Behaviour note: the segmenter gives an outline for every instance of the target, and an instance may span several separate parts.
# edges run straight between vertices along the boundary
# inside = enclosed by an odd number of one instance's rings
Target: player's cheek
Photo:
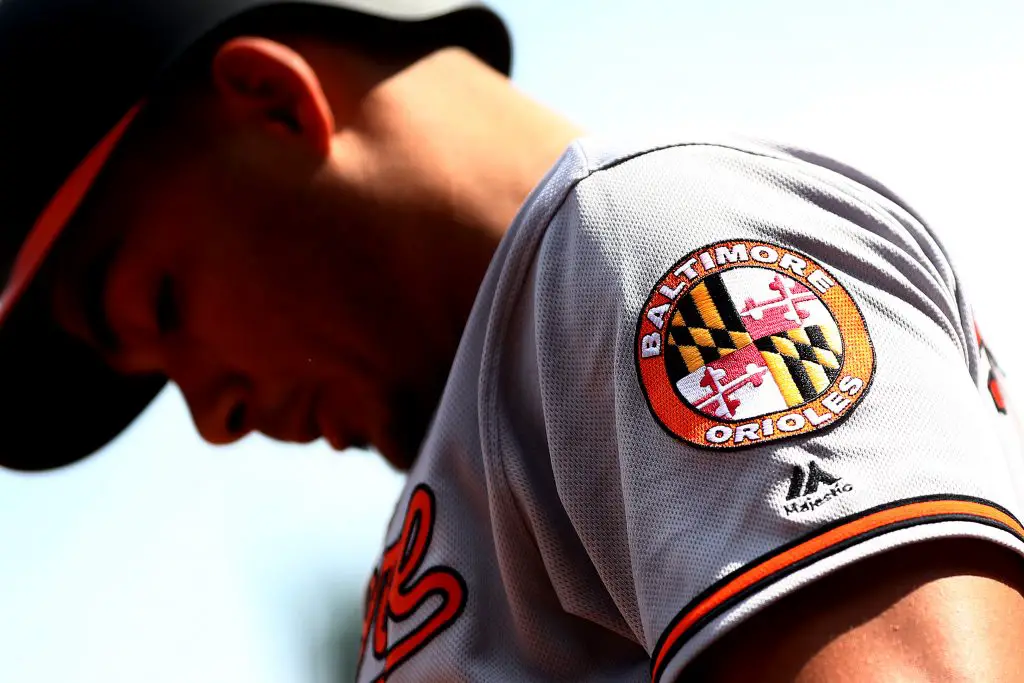
[[[157,266],[145,256],[126,249],[110,266],[103,297],[106,315],[113,330],[119,338],[124,350],[150,345],[155,341],[154,314],[152,303],[153,275]]]

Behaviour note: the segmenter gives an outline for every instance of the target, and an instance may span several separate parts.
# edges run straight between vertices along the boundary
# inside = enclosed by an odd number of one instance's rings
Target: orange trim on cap
[[[875,536],[892,526],[904,527],[907,522],[939,522],[951,517],[958,519],[966,517],[1004,527],[1024,539],[1024,528],[1012,515],[989,504],[971,500],[944,499],[903,502],[862,516],[837,526],[831,526],[825,531],[738,571],[715,590],[685,608],[676,618],[662,637],[653,654],[652,681],[659,681],[669,660],[695,632],[695,625],[728,607],[730,600],[741,597],[760,585],[776,580],[793,570],[795,565],[814,559],[816,555],[827,555],[829,550],[838,551],[839,547]]]
[[[15,260],[5,287],[0,295],[0,324],[2,324],[18,299],[23,295],[59,236],[90,189],[112,153],[141,108],[141,104],[133,107],[92,149],[67,178],[48,203],[25,238]]]

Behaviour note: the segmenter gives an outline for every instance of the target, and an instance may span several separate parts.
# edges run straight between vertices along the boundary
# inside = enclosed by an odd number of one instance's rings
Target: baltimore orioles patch
[[[831,427],[850,414],[869,386],[874,368],[874,352],[863,317],[850,295],[832,275],[804,254],[763,242],[737,240],[712,244],[685,256],[656,284],[638,320],[635,355],[640,382],[652,412],[664,428],[676,437],[697,446],[722,449],[745,447]]]

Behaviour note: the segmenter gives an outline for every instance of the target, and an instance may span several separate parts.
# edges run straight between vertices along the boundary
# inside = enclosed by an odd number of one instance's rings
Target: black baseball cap
[[[15,470],[40,471],[67,465],[97,451],[123,431],[162,389],[164,377],[127,377],[116,374],[92,351],[57,328],[50,315],[45,293],[32,285],[49,252],[140,110],[190,48],[237,20],[264,10],[322,12],[328,21],[374,21],[388,26],[390,39],[463,46],[501,72],[510,73],[511,43],[504,23],[488,7],[467,0],[87,0],[0,0],[0,78],[6,99],[0,110],[0,233],[0,272],[4,276],[0,300],[0,420],[0,466]]]

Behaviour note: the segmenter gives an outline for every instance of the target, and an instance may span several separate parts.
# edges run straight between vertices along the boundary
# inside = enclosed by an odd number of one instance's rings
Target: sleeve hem
[[[947,536],[979,536],[1004,543],[1024,555],[1024,527],[1009,511],[988,501],[962,496],[929,496],[895,501],[834,522],[758,558],[725,576],[687,604],[665,629],[652,653],[652,683],[671,681],[676,673],[701,650],[731,626],[784,594],[833,570],[873,554],[912,542]]]

